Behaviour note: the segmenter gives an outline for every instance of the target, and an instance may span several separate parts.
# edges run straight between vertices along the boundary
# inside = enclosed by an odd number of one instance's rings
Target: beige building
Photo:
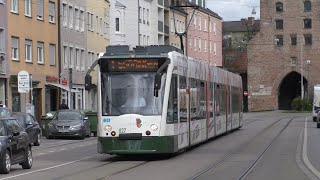
[[[38,0],[28,0],[24,1],[18,0],[11,0],[11,4],[7,6],[8,18],[8,49],[9,79],[7,83],[7,100],[8,106],[13,112],[18,111],[27,111],[33,113],[37,119],[38,118],[47,111],[57,109],[59,104],[59,90],[45,85],[49,83],[58,83],[59,79],[58,73],[59,69],[58,56],[58,29],[57,6],[57,0],[51,0],[44,1]],[[32,77],[32,90],[26,93],[19,93],[17,75],[22,70],[27,71]]]
[[[91,18],[88,20],[91,25],[92,23],[92,28],[87,31],[87,47],[88,53],[87,57],[88,61],[88,69],[94,61],[98,59],[99,53],[106,51],[106,48],[109,44],[109,27],[110,29],[109,19],[110,5],[109,1],[103,0],[96,0],[94,1],[87,1],[87,11]],[[94,88],[87,92],[86,99],[86,109],[90,109],[97,110],[97,90],[98,89]],[[91,74],[93,83],[96,84],[97,78],[96,72],[98,71],[93,71]]]
[[[186,29],[186,24],[187,13],[181,10],[170,10],[169,15],[170,21],[170,26],[169,39],[166,39],[166,40],[165,44],[169,44],[178,48],[181,48],[181,41],[179,37],[179,36],[176,35],[176,32],[180,33],[184,33]],[[186,36],[183,36],[183,40],[184,50],[186,46],[185,40]]]

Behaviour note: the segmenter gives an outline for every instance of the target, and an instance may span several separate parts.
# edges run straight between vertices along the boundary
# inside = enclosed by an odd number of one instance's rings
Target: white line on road
[[[4,178],[0,179],[0,180],[11,179],[17,177],[26,175],[35,173],[48,170],[51,169],[53,169],[59,167],[64,166],[75,163],[81,161],[92,158],[100,155],[94,155],[96,156],[91,156],[87,157],[77,160],[66,163],[65,163],[58,165],[50,167],[37,170],[28,172],[26,173],[19,174],[17,175],[11,176]]]
[[[303,160],[305,164],[309,169],[311,171],[319,178],[320,178],[320,173],[310,162],[307,155],[307,134],[308,136],[307,131],[307,118],[306,116],[305,123],[304,137],[303,148]]]

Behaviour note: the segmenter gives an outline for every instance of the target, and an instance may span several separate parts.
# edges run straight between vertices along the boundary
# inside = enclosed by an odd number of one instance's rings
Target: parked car
[[[31,144],[29,140],[28,135],[22,128],[19,124],[17,120],[12,117],[7,118],[1,118],[0,121],[0,173],[7,174],[11,171],[11,165],[18,164],[22,165],[22,169],[31,169],[33,161],[32,155]]]
[[[54,137],[67,136],[79,137],[83,140],[87,135],[89,138],[90,134],[90,123],[87,116],[85,114],[82,110],[64,109],[65,110],[60,110],[56,112],[51,121],[48,125],[47,138],[49,139]]]
[[[13,117],[15,117],[18,121],[22,128],[25,130],[29,137],[29,140],[34,144],[32,145],[39,146],[41,143],[41,128],[39,124],[31,114],[22,112],[13,112]]]

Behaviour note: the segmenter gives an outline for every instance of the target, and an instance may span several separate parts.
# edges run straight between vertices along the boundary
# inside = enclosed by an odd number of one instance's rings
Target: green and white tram
[[[98,101],[98,152],[110,154],[168,154],[180,151],[214,137],[242,127],[242,81],[240,76],[202,62],[188,58],[180,53],[180,49],[170,46],[157,46],[137,47],[130,51],[128,46],[109,46],[106,53],[95,62],[99,65],[97,77]],[[91,78],[86,76],[86,90],[91,88]]]

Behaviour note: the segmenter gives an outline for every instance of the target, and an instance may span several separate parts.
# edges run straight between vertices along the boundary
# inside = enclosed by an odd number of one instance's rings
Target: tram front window
[[[155,73],[140,73],[112,74],[102,73],[101,79],[102,85],[102,101],[103,115],[118,115],[129,114],[152,115],[160,115],[162,111],[163,96],[163,92],[165,81],[165,75],[162,76],[162,86],[159,92],[159,97],[154,96],[154,85]]]

